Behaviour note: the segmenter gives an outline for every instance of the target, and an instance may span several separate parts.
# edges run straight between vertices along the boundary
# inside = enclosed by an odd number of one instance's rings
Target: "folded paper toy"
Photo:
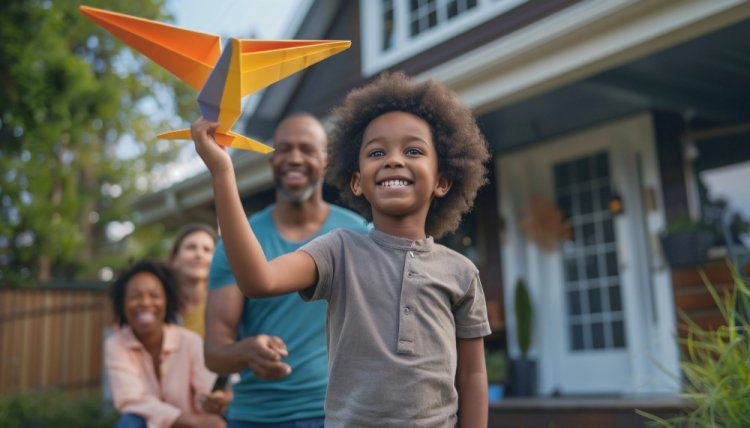
[[[349,48],[351,41],[313,40],[245,40],[232,38],[227,41],[222,51],[220,36],[189,30],[158,22],[86,6],[80,6],[80,11],[89,19],[166,69],[192,87],[199,91],[198,102],[202,115],[209,120],[221,122],[214,136],[217,143],[226,146],[267,153],[274,149],[259,142],[230,130],[241,115],[241,101],[243,97],[270,85],[288,76]],[[183,129],[160,134],[159,137],[169,139],[191,139],[190,129]]]

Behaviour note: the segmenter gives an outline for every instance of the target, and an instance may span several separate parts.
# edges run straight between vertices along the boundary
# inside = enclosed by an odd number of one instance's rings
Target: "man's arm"
[[[260,335],[237,340],[238,326],[241,320],[245,300],[243,294],[236,286],[228,285],[209,291],[206,307],[206,335],[204,345],[205,362],[207,367],[214,372],[225,374],[239,372],[249,367],[257,377],[269,380],[278,379],[285,376],[291,372],[291,368],[285,363],[281,359],[287,355],[285,344],[280,338],[266,335]]]
[[[487,378],[484,354],[484,339],[480,337],[472,339],[457,339],[457,365],[456,384],[459,396],[458,427],[465,428],[486,427],[488,423],[488,415]]]

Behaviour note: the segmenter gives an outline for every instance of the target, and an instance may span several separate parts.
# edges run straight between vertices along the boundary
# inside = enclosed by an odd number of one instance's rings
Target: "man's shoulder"
[[[333,228],[346,228],[361,231],[368,231],[367,221],[360,215],[346,208],[333,204],[329,204],[330,209],[329,214],[329,221]]]
[[[274,204],[271,204],[266,207],[248,216],[248,222],[255,228],[259,224],[269,222],[273,223],[272,212]]]

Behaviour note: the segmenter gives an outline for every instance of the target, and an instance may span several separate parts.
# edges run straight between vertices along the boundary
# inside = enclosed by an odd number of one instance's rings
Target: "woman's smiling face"
[[[172,259],[172,266],[177,273],[182,277],[192,280],[206,281],[209,274],[210,264],[213,256],[215,244],[212,236],[208,233],[202,230],[196,230],[196,231],[184,237],[180,243],[177,252]]]
[[[163,285],[157,276],[150,272],[140,272],[131,277],[126,286],[124,302],[124,313],[127,323],[138,337],[147,334],[158,331],[163,327],[167,303],[165,291]]]
[[[432,138],[430,126],[422,119],[410,113],[396,111],[384,114],[374,119],[365,130],[359,156],[359,171],[353,174],[351,186],[355,195],[364,195],[372,207],[374,220],[381,216],[398,217],[416,215],[426,218],[432,198],[444,196],[450,187],[450,182],[438,172],[438,156]]]

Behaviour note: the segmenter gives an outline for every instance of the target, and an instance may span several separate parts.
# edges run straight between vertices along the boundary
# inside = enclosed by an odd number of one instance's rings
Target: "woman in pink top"
[[[118,422],[118,428],[133,427],[165,428],[170,427],[225,427],[221,414],[229,400],[228,394],[223,391],[210,392],[216,376],[204,366],[202,339],[196,334],[174,323],[179,304],[173,275],[167,266],[159,262],[143,261],[136,264],[114,282],[112,289],[113,305],[115,320],[122,327],[105,341],[105,363],[111,386],[115,406],[122,416]]]

